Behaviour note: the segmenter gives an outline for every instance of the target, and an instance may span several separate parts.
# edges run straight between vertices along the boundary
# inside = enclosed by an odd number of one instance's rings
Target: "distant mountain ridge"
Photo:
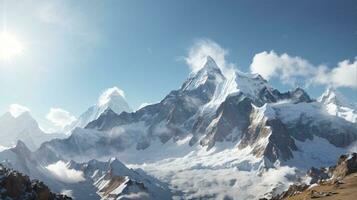
[[[52,133],[50,134],[43,132],[40,128],[37,122],[31,115],[29,112],[25,112],[18,116],[14,117],[10,112],[6,112],[5,114],[0,117],[0,139],[1,137],[0,144],[1,146],[10,147],[14,146],[18,140],[24,141],[31,150],[34,150],[40,146],[43,142],[48,141],[55,138],[62,138],[65,136],[62,134]]]

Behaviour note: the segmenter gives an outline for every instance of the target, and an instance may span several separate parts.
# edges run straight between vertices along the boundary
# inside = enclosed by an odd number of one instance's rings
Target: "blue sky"
[[[307,0],[299,1],[227,1],[198,0],[168,1],[111,0],[105,1],[20,1],[0,0],[2,29],[17,37],[23,46],[21,54],[0,63],[0,113],[5,112],[10,104],[17,103],[28,107],[35,118],[44,126],[51,126],[45,118],[50,108],[56,107],[69,111],[72,115],[77,116],[96,102],[100,94],[107,88],[117,86],[123,90],[131,107],[136,108],[143,102],[158,102],[170,91],[179,87],[189,74],[190,69],[185,61],[189,51],[198,41],[206,40],[218,45],[226,51],[225,59],[241,71],[249,72],[254,56],[264,51],[270,56],[273,49],[279,59],[286,52],[292,60],[302,60],[308,62],[311,69],[324,65],[328,73],[342,61],[348,59],[353,66],[357,52],[357,1],[311,1]],[[278,75],[270,79],[272,85],[284,91],[294,87],[294,83],[281,82]],[[342,86],[338,89],[354,103],[357,99],[356,88]],[[327,83],[311,84],[307,90],[314,98],[321,94]],[[312,77],[304,74],[298,85],[304,84]]]

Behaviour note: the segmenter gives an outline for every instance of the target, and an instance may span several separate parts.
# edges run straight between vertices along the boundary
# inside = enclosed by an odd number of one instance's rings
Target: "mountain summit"
[[[319,102],[325,105],[325,108],[327,112],[331,115],[340,117],[344,119],[353,123],[357,123],[357,114],[356,109],[354,106],[347,102],[346,98],[334,88],[329,87],[326,90],[318,99],[318,103]]]
[[[331,87],[328,87],[324,92],[318,99],[318,101],[327,105],[328,104],[334,104],[340,106],[351,106],[347,101],[345,97],[339,92],[335,88]]]
[[[64,131],[68,134],[70,134],[72,130],[77,127],[83,128],[84,127],[90,122],[97,119],[103,112],[109,109],[113,111],[118,114],[125,111],[126,112],[131,112],[131,109],[125,99],[124,92],[117,87],[111,87],[113,88],[108,88],[99,98],[97,104],[94,105],[90,107],[87,111],[80,115],[80,117],[74,122],[70,125],[66,127]]]
[[[181,89],[184,90],[193,90],[204,84],[209,83],[207,84],[215,85],[220,82],[221,82],[226,79],[225,78],[222,73],[220,69],[215,62],[212,57],[208,56],[207,55],[206,61],[202,68],[197,72],[192,74],[190,78],[183,84]]]
[[[119,114],[124,111],[129,112],[131,111],[131,109],[125,99],[125,97],[124,92],[117,87],[114,87],[107,89],[99,98],[97,105],[99,107],[105,110],[108,108]]]

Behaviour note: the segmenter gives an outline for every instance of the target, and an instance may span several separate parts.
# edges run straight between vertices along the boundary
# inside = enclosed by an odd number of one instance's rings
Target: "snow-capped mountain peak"
[[[99,116],[107,110],[109,109],[116,113],[116,114],[120,114],[122,112],[131,112],[132,110],[129,105],[125,99],[125,95],[123,91],[117,87],[111,87],[113,88],[109,88],[102,93],[99,98],[97,103],[89,108],[88,109],[87,111],[80,115],[80,116],[77,120],[67,127],[66,127],[64,131],[68,134],[70,134],[72,130],[77,127],[83,128],[84,127],[90,122],[99,118]]]
[[[124,111],[129,111],[131,110],[128,104],[125,99],[124,91],[120,89],[117,87],[111,87],[113,88],[109,88],[99,97],[98,102],[98,107],[103,107],[107,108],[110,107],[113,111],[118,113],[119,114]]]
[[[208,69],[215,70],[219,70],[219,68],[215,61],[211,56],[207,56],[206,59],[206,61],[203,68]]]
[[[183,90],[192,90],[196,89],[200,86],[205,84],[208,82],[210,82],[216,85],[226,79],[222,73],[220,69],[212,57],[208,56],[207,55],[206,61],[202,68],[196,73],[191,74],[190,78],[186,81],[182,87]]]
[[[110,94],[106,100],[107,101],[99,101],[98,103],[98,107],[105,110],[109,108],[118,114],[119,114],[124,111],[129,112],[131,111],[131,109],[126,101],[123,96],[116,92],[114,92]]]
[[[318,98],[318,101],[325,104],[328,104],[332,103],[341,106],[350,106],[345,97],[334,88],[330,87],[328,87],[324,93]]]
[[[357,114],[356,110],[354,106],[347,102],[346,98],[334,88],[329,87],[326,90],[318,99],[318,103],[319,102],[325,105],[325,108],[327,112],[331,115],[337,116],[342,118],[353,123],[357,122]]]

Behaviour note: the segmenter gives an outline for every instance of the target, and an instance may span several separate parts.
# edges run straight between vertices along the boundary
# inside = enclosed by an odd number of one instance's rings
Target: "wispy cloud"
[[[193,73],[197,72],[198,71],[204,66],[207,56],[211,56],[215,61],[222,71],[226,76],[226,72],[231,70],[235,65],[231,63],[226,60],[226,56],[228,55],[229,51],[223,48],[217,43],[212,40],[208,39],[199,39],[194,42],[194,43],[189,49],[187,57],[185,57],[185,60],[188,65]]]
[[[66,1],[47,1],[42,3],[38,8],[36,13],[38,18],[42,21],[46,23],[59,25],[65,28],[69,28],[69,29],[73,28],[74,22],[74,20],[71,11],[67,6],[65,2]]]
[[[88,21],[88,13],[82,12],[79,6],[75,6],[75,2],[70,1],[58,0],[53,0],[51,1],[44,1],[38,4],[38,6],[35,11],[35,15],[37,19],[46,24],[56,26],[67,32],[72,34],[81,36],[82,40],[88,42],[95,42],[99,40],[98,30],[92,28],[92,21]]]
[[[46,115],[46,119],[47,119],[52,122],[55,126],[63,128],[66,126],[70,124],[76,120],[76,117],[72,116],[69,112],[63,109],[59,108],[50,108],[50,110],[48,114]]]
[[[115,86],[114,87],[106,89],[100,96],[98,100],[99,105],[103,105],[109,102],[111,98],[116,96],[120,96],[124,98],[125,98],[125,94],[124,91],[119,88]]]

